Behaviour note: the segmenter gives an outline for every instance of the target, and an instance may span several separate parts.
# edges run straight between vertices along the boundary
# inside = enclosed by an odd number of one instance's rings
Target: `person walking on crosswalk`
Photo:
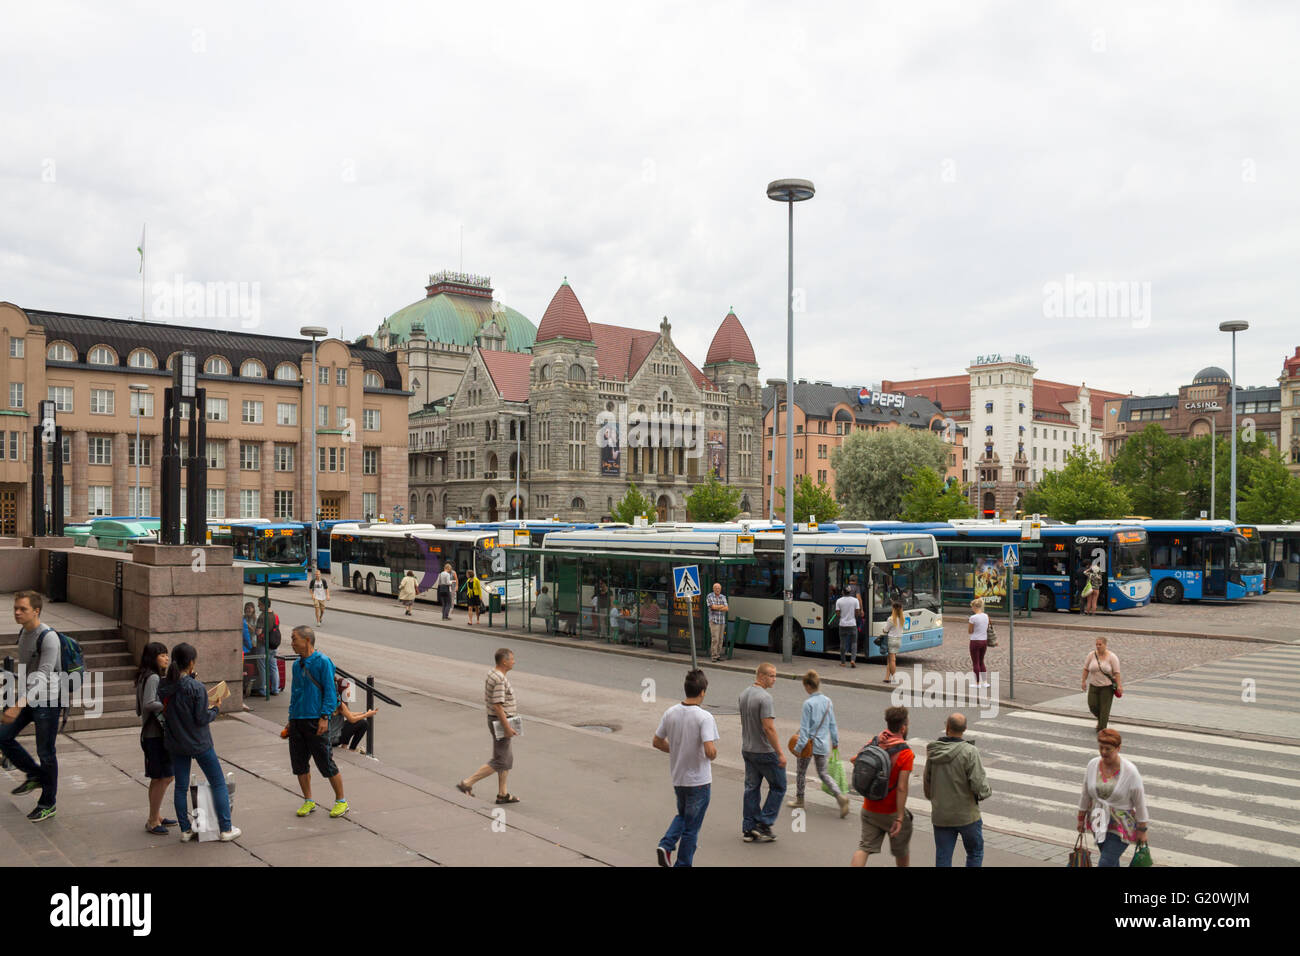
[[[1097,636],[1095,648],[1086,658],[1082,677],[1082,690],[1086,690],[1089,709],[1097,721],[1096,731],[1106,730],[1113,699],[1123,696],[1119,661],[1116,655],[1107,649],[1107,637]]]
[[[979,802],[988,798],[992,792],[978,751],[973,743],[964,739],[968,721],[963,714],[954,712],[948,716],[945,726],[945,735],[927,745],[927,757],[923,775],[924,796],[931,801],[931,816],[936,848],[936,867],[951,867],[956,840],[960,836],[963,842],[967,867],[982,867],[984,843]]]
[[[1113,730],[1105,729],[1097,733],[1099,756],[1092,758],[1087,767],[1077,818],[1077,829],[1081,834],[1087,824],[1098,844],[1100,867],[1118,867],[1125,851],[1130,843],[1146,844],[1148,837],[1148,816],[1142,779],[1135,765],[1119,753],[1122,742],[1121,734]]]

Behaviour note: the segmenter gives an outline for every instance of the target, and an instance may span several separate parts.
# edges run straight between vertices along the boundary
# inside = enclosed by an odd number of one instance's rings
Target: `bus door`
[[[1070,610],[1077,610],[1081,608],[1082,590],[1087,580],[1087,571],[1095,565],[1102,572],[1101,593],[1098,599],[1103,608],[1109,606],[1107,601],[1109,572],[1108,543],[1103,537],[1076,537],[1071,549],[1070,570]]]
[[[818,600],[823,604],[823,619],[826,623],[823,650],[834,653],[840,649],[839,629],[841,624],[836,615],[836,601],[846,593],[855,593],[861,598],[864,611],[864,624],[859,635],[869,633],[865,623],[870,620],[870,581],[867,572],[867,561],[863,559],[829,560],[825,562],[824,581],[818,591]],[[859,651],[863,651],[861,635],[859,641]]]
[[[1204,556],[1203,597],[1227,597],[1227,571],[1229,552],[1227,536],[1216,536],[1206,538],[1203,551]]]

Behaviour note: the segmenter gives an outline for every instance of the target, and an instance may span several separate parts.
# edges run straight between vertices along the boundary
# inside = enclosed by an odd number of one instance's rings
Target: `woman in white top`
[[[1122,687],[1119,661],[1116,655],[1107,649],[1107,637],[1098,636],[1095,643],[1095,650],[1089,654],[1086,660],[1082,677],[1082,690],[1086,690],[1089,709],[1097,721],[1096,731],[1106,729],[1113,698],[1122,697]]]
[[[892,603],[891,613],[886,630],[887,644],[887,661],[885,682],[891,684],[895,683],[897,679],[895,675],[896,665],[896,656],[900,649],[905,620],[901,602],[896,601]]]
[[[1077,819],[1077,831],[1082,833],[1087,823],[1098,843],[1101,867],[1118,867],[1120,859],[1130,843],[1146,844],[1148,837],[1148,816],[1142,780],[1134,764],[1118,754],[1122,741],[1120,733],[1107,729],[1097,733],[1099,757],[1092,758],[1087,768]]]
[[[972,613],[968,619],[969,647],[974,677],[974,687],[990,687],[988,681],[981,679],[981,675],[987,675],[987,669],[983,663],[987,647],[987,633],[989,622],[988,616],[984,611],[984,601],[980,598],[975,598],[971,603]]]

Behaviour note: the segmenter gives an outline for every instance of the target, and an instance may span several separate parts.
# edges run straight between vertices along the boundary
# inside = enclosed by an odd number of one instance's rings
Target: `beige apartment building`
[[[172,383],[172,359],[183,350],[197,354],[199,386],[206,389],[207,516],[310,519],[310,427],[316,423],[319,518],[363,518],[389,513],[407,500],[407,366],[399,355],[334,339],[320,340],[317,349],[316,413],[311,414],[311,340],[25,309],[0,301],[0,426],[4,441],[0,472],[0,536],[31,534],[32,445],[43,399],[53,401],[63,440],[65,519],[69,523],[100,515],[159,515],[164,390]],[[48,495],[51,446],[46,446],[44,476]],[[136,425],[140,433],[137,498]]]

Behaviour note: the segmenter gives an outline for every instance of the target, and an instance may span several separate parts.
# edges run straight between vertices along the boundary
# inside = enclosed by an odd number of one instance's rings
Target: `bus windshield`
[[[1251,575],[1262,575],[1264,571],[1264,558],[1262,546],[1258,537],[1247,538],[1237,535],[1237,551],[1239,559],[1241,573]]]
[[[306,543],[304,534],[300,531],[285,533],[277,530],[273,537],[262,537],[263,545],[258,559],[277,564],[302,564],[306,556]]]
[[[1117,540],[1114,550],[1114,561],[1111,569],[1112,577],[1118,580],[1129,578],[1150,576],[1150,555],[1147,543],[1144,539],[1138,542],[1128,543]]]
[[[905,610],[924,609],[939,613],[941,606],[937,561],[907,561],[903,562],[885,562],[873,564],[872,571],[875,594],[873,617],[878,620],[887,619],[890,613],[892,602],[899,601]]]

